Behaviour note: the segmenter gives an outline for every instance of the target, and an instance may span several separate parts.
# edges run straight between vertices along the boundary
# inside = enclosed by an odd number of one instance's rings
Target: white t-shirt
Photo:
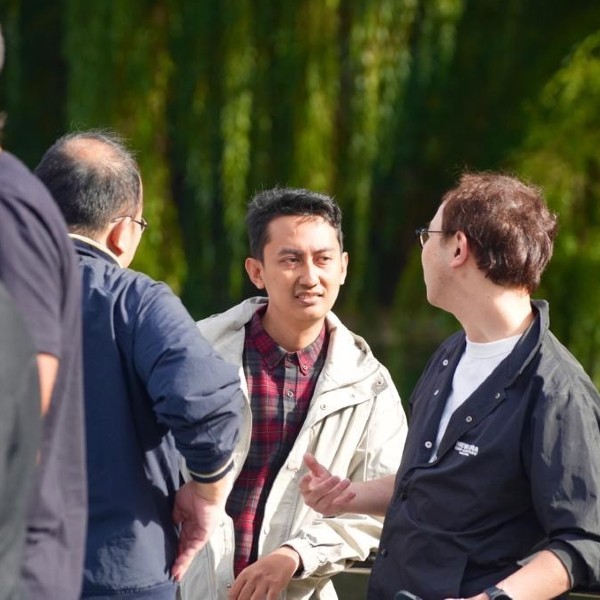
[[[438,448],[452,414],[487,378],[502,361],[514,348],[522,334],[487,343],[480,343],[472,342],[467,337],[465,350],[458,364],[454,374],[451,390],[441,417],[435,444],[430,461],[435,460]]]

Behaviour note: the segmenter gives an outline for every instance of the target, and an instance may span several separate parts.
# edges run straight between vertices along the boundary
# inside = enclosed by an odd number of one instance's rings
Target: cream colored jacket
[[[258,547],[260,556],[267,554],[284,544],[293,547],[302,558],[303,572],[292,580],[279,598],[289,600],[338,598],[329,577],[347,568],[353,561],[364,560],[378,545],[383,519],[362,515],[350,514],[333,518],[323,518],[304,504],[297,484],[304,473],[303,456],[308,450],[333,474],[361,481],[397,473],[407,430],[406,418],[396,389],[387,370],[374,357],[365,341],[348,330],[333,313],[329,313],[327,320],[330,336],[328,355],[318,381],[304,424],[286,461],[276,478],[268,498]],[[231,519],[227,516],[213,535],[208,545],[196,557],[182,583],[180,594],[183,600],[225,600],[234,579],[233,564],[235,537]],[[198,322],[200,330],[222,355],[224,359],[240,366],[240,377],[247,397],[247,388],[242,363],[246,324],[266,298],[251,298],[223,313]],[[234,456],[235,473],[239,475],[248,451],[252,426],[250,407],[247,403],[243,429]]]

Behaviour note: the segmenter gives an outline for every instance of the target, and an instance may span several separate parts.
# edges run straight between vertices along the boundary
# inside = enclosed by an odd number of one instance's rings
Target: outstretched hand
[[[310,471],[300,479],[299,485],[301,493],[305,502],[309,507],[325,516],[333,516],[340,513],[349,511],[348,503],[357,495],[350,488],[351,482],[347,479],[342,480],[338,476],[334,476],[309,453],[304,455],[304,462]]]
[[[194,481],[190,481],[184,485],[176,492],[173,513],[173,521],[181,527],[177,557],[171,569],[171,573],[176,581],[180,581],[186,572],[194,557],[205,545],[218,524],[223,518],[225,508],[226,493],[222,493],[223,485],[219,482],[212,484],[202,484]]]

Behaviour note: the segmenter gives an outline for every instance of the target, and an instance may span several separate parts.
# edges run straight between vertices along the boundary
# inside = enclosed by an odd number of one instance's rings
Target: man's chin
[[[317,302],[308,304],[301,303],[298,310],[304,320],[316,321],[324,318],[327,313],[329,312],[329,308],[322,302]]]

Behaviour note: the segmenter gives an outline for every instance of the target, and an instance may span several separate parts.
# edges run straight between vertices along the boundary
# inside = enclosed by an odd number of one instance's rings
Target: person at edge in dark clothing
[[[232,452],[238,438],[243,402],[236,368],[222,360],[201,335],[190,315],[168,286],[128,268],[148,225],[143,216],[143,190],[138,164],[120,140],[112,134],[92,131],[69,134],[61,138],[45,153],[35,172],[49,189],[66,219],[79,259],[83,288],[84,396],[85,400],[89,499],[89,515],[82,597],[96,600],[124,595],[133,600],[171,600],[176,594],[177,585],[197,551],[206,543],[223,513],[231,482]],[[180,456],[184,457],[192,479],[180,488]]]
[[[81,343],[81,286],[76,257],[63,218],[47,190],[22,162],[7,150],[0,148],[0,279],[20,315],[35,349],[38,384],[36,392],[37,412],[29,416],[27,437],[16,442],[5,475],[12,471],[18,461],[24,459],[23,446],[30,445],[29,456],[38,457],[28,494],[5,488],[12,500],[4,506],[7,511],[14,501],[19,505],[10,516],[15,536],[11,539],[8,530],[2,540],[12,556],[0,576],[0,598],[11,598],[76,600],[80,597],[87,513]],[[31,472],[22,461],[21,485],[25,484]],[[25,546],[17,535],[24,518],[26,527]],[[11,412],[3,412],[3,426],[9,428],[12,421]],[[4,53],[3,37],[0,33],[0,69]],[[24,360],[22,370],[12,383],[24,375],[29,367]],[[1,330],[5,343],[12,336],[8,330]],[[15,345],[12,359],[23,350]],[[15,556],[23,551],[24,555],[19,565]]]
[[[422,264],[429,303],[453,314],[464,329],[446,340],[431,358],[410,399],[409,433],[397,477],[360,484],[334,477],[310,456],[304,458],[310,470],[300,484],[306,502],[321,513],[336,514],[341,511],[386,513],[380,547],[369,582],[369,600],[390,600],[400,588],[429,600],[455,599],[482,600],[495,599],[538,600],[565,597],[570,588],[597,586],[600,576],[600,396],[581,366],[550,331],[548,303],[531,298],[550,259],[558,220],[548,209],[540,190],[505,174],[464,174],[457,187],[446,193],[431,223],[417,232],[422,248]]]

